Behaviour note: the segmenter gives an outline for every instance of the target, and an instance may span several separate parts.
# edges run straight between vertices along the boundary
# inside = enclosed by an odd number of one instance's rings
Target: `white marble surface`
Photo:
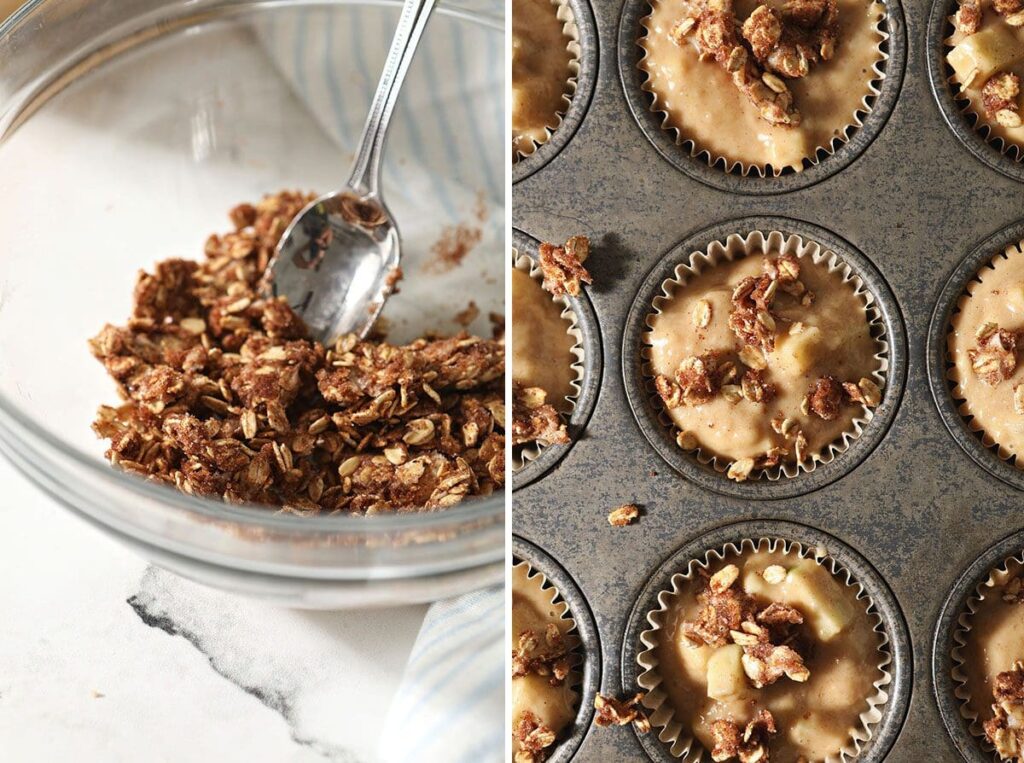
[[[0,456],[0,760],[10,763],[74,760],[79,763],[130,761],[270,761],[286,763],[327,760],[348,763],[373,762],[383,719],[427,607],[421,606],[370,612],[312,612],[281,609],[205,589],[154,567],[76,518],[33,487]]]

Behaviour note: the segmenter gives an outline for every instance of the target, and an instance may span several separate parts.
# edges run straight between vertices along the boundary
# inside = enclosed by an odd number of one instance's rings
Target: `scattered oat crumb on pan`
[[[592,284],[592,278],[583,264],[590,252],[590,243],[587,236],[571,236],[563,246],[543,242],[538,249],[539,263],[544,277],[543,288],[556,297],[565,295],[578,296],[581,290],[581,283]]]
[[[872,378],[882,368],[863,298],[840,274],[806,256],[746,244],[738,259],[716,261],[684,283],[676,281],[656,302],[645,339],[654,389],[675,429],[678,447],[724,461],[727,478],[741,482],[758,472],[787,464],[806,465],[856,427],[857,418],[882,403],[881,379]]]
[[[614,527],[625,527],[635,522],[640,517],[640,508],[635,504],[624,504],[610,511],[607,518],[610,525]]]
[[[125,326],[108,325],[89,343],[92,351],[118,385],[123,404],[100,407],[94,426],[97,435],[111,441],[106,456],[119,468],[195,495],[272,506],[296,513],[342,512],[365,514],[396,510],[443,509],[472,496],[490,494],[504,485],[504,342],[465,335],[394,345],[344,336],[328,347],[309,338],[305,325],[282,298],[262,298],[258,286],[284,228],[314,195],[286,192],[265,197],[258,205],[242,204],[230,212],[236,230],[207,239],[204,261],[173,259],[158,263],[152,273],[139,273],[132,314]]]
[[[1002,153],[1018,160],[1024,157],[1024,125],[1021,118],[1021,78],[1024,74],[1024,3],[1019,0],[965,0],[958,4],[956,12],[949,19],[953,33],[944,40],[947,63],[952,72],[950,83],[955,89],[954,97],[959,101],[966,119],[974,121],[974,128]]]
[[[594,706],[596,711],[595,722],[598,727],[626,726],[632,724],[639,733],[646,733],[650,731],[650,723],[641,706],[645,693],[639,692],[631,697],[621,700],[612,696],[596,693],[594,700]]]
[[[647,76],[642,88],[652,96],[651,110],[663,116],[662,128],[673,131],[679,143],[691,142],[691,154],[741,174],[778,175],[787,170],[799,171],[837,150],[861,124],[880,91],[876,85],[883,79],[886,56],[881,46],[887,36],[881,27],[885,12],[883,4],[858,0],[796,0],[738,3],[727,0],[692,0],[681,4],[660,0],[650,0],[651,13],[642,20],[638,45],[645,51],[639,67]]]

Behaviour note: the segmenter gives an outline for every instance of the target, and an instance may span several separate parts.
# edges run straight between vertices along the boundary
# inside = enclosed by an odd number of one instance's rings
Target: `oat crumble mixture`
[[[535,442],[542,445],[567,444],[570,440],[563,418],[554,404],[548,401],[548,392],[540,387],[528,387],[513,381],[512,445],[517,446]],[[538,250],[539,265],[543,274],[542,288],[554,297],[579,295],[583,284],[592,284],[592,278],[582,263],[588,258],[590,247],[589,238],[582,236],[573,236],[562,246],[542,242]]]
[[[203,261],[169,259],[137,277],[132,314],[124,326],[107,325],[89,344],[92,352],[119,386],[121,405],[100,407],[93,429],[111,444],[105,455],[116,467],[194,495],[277,507],[296,514],[336,513],[369,514],[388,511],[437,510],[501,489],[504,483],[504,341],[460,334],[451,338],[423,338],[403,346],[346,335],[328,347],[310,338],[305,324],[283,298],[264,298],[259,285],[287,223],[316,195],[284,191],[230,210],[234,231],[208,238]]]

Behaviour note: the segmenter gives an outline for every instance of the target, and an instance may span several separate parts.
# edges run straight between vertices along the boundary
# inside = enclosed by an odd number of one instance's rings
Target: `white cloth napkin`
[[[466,219],[467,213],[487,226],[477,259],[445,275],[444,289],[459,298],[503,303],[505,171],[503,34],[478,32],[467,24],[435,15],[430,22],[407,79],[392,123],[382,183],[392,209],[401,222],[404,241]],[[435,603],[428,611],[384,726],[378,755],[384,763],[490,763],[504,758],[504,591],[498,587]],[[340,6],[334,9],[299,11],[256,30],[274,62],[318,122],[346,154],[353,152],[399,13]],[[472,0],[477,9],[501,17],[504,7],[500,0]],[[402,265],[409,273],[408,261],[426,253],[406,246]]]

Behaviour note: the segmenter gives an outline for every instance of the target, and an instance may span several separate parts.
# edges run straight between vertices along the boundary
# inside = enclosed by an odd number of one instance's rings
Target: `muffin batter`
[[[785,676],[761,688],[755,688],[739,662],[740,647],[733,642],[725,646],[695,645],[684,632],[683,622],[696,620],[701,606],[696,597],[701,583],[689,580],[677,596],[670,597],[656,652],[661,683],[684,735],[691,733],[708,752],[713,749],[712,723],[727,719],[743,726],[764,710],[770,711],[778,730],[769,743],[771,763],[795,763],[802,757],[809,761],[822,761],[850,744],[855,731],[864,727],[859,716],[870,708],[869,700],[877,693],[874,683],[884,677],[879,665],[881,641],[865,602],[857,600],[855,587],[844,585],[815,559],[802,558],[797,552],[759,550],[730,555],[707,570],[712,574],[731,564],[740,569],[736,585],[753,597],[759,609],[774,602],[795,608],[804,618],[798,633],[812,643],[803,662],[810,674],[803,683]],[[771,572],[778,572],[782,579],[772,577]]]
[[[984,594],[974,614],[969,617],[969,630],[966,644],[961,649],[963,669],[967,679],[966,687],[970,696],[966,704],[976,716],[979,724],[993,717],[993,686],[995,678],[1001,672],[1011,670],[1015,661],[1024,660],[1024,605],[1019,601],[1003,601],[1007,583],[1021,575],[1021,564],[1013,560],[1007,566],[1007,571],[995,571],[983,587]]]
[[[978,332],[986,324],[993,324],[1000,329],[1013,333],[1024,329],[1024,257],[1018,247],[1010,247],[1004,255],[997,255],[967,285],[967,293],[958,303],[959,311],[951,319],[951,331],[946,339],[949,356],[955,365],[950,375],[957,385],[952,394],[963,402],[960,407],[961,415],[972,418],[971,425],[974,430],[984,432],[986,445],[997,444],[1006,457],[1019,456],[1024,450],[1024,410],[1019,412],[1015,400],[1016,388],[1024,382],[1024,368],[1016,364],[1008,377],[992,385],[975,372],[971,354],[979,348]]]
[[[514,656],[520,644],[520,636],[530,630],[539,640],[541,652],[546,646],[546,631],[552,624],[565,641],[566,648],[572,648],[575,640],[568,634],[573,622],[566,617],[568,607],[564,602],[556,603],[552,600],[558,595],[552,588],[541,588],[540,575],[530,579],[528,564],[521,563],[514,566],[512,572],[512,648]],[[578,697],[571,687],[572,675],[568,675],[556,685],[552,685],[551,674],[542,675],[532,670],[523,675],[517,675],[514,664],[512,683],[512,725],[514,731],[525,715],[531,713],[537,722],[556,736],[575,719]],[[513,756],[520,752],[522,741],[513,733]],[[547,745],[535,755],[534,760],[544,760],[552,745]]]
[[[829,374],[841,382],[857,382],[880,368],[880,345],[871,335],[863,297],[855,293],[852,285],[843,281],[840,271],[830,272],[825,264],[814,264],[809,257],[800,257],[800,280],[813,298],[809,305],[802,304],[802,298],[778,290],[773,309],[776,326],[775,350],[766,355],[765,380],[775,386],[775,397],[765,404],[742,397],[736,401],[721,393],[700,404],[666,408],[678,430],[692,435],[701,451],[728,460],[762,457],[776,446],[787,446],[787,440],[771,422],[790,418],[806,439],[806,456],[817,455],[844,433],[853,431],[853,419],[865,415],[862,405],[842,404],[835,419],[825,420],[804,408],[804,400],[816,380]],[[745,367],[738,353],[742,344],[729,326],[732,292],[741,279],[761,274],[764,258],[758,251],[738,260],[713,265],[684,284],[675,286],[671,297],[655,300],[660,311],[648,317],[649,331],[643,336],[649,348],[650,371],[658,375],[671,376],[686,358],[718,351],[742,372]],[[706,327],[696,327],[693,316],[703,300],[711,310]],[[786,461],[796,460],[795,448],[790,447]]]
[[[567,108],[571,74],[570,65],[573,57],[568,48],[571,39],[563,33],[563,22],[557,18],[558,6],[551,0],[514,0],[512,20],[513,27],[512,48],[512,118],[513,154],[529,155],[537,145],[546,142],[549,130],[553,130],[558,124],[558,115]]]
[[[1015,27],[1005,22],[1005,18],[994,11],[990,0],[977,0],[982,12],[978,31],[969,35],[958,29],[945,41],[952,49],[946,57],[955,72],[951,80],[962,87],[959,97],[969,102],[969,111],[978,117],[980,125],[989,126],[991,138],[1001,138],[1009,144],[1024,146],[1024,125],[1006,126],[1000,123],[993,114],[989,114],[984,107],[982,89],[991,75],[1000,72],[1010,72],[1024,79],[1024,27]],[[1018,108],[1024,103],[1019,94],[1015,100]],[[966,80],[970,87],[962,88]],[[956,23],[951,16],[951,23]]]
[[[879,47],[882,37],[877,28],[884,11],[883,5],[862,0],[838,0],[839,30],[834,57],[815,65],[804,78],[785,80],[803,117],[798,127],[773,125],[762,119],[757,108],[733,86],[728,73],[713,61],[701,61],[691,36],[678,46],[669,35],[676,23],[686,16],[690,4],[671,0],[651,0],[652,14],[641,21],[646,34],[638,41],[646,55],[639,65],[650,76],[643,89],[654,94],[653,110],[668,114],[666,126],[678,129],[682,140],[692,140],[698,151],[708,151],[713,158],[724,157],[730,166],[736,162],[759,167],[771,166],[776,175],[786,168],[803,169],[803,160],[813,158],[819,147],[829,147],[833,138],[843,139],[847,126],[855,124],[855,112],[866,111],[862,100],[872,93],[868,84],[877,77],[872,67],[883,59]],[[754,0],[736,0],[736,16],[741,22],[760,4]],[[782,8],[782,0],[767,0],[770,6]]]
[[[571,324],[561,316],[563,305],[542,289],[541,285],[526,272],[512,268],[512,310],[514,330],[512,334],[513,380],[524,387],[539,387],[547,393],[547,402],[563,413],[571,410],[570,397],[576,393],[571,382],[577,377],[571,366],[577,360],[571,351],[577,340],[568,333]]]

